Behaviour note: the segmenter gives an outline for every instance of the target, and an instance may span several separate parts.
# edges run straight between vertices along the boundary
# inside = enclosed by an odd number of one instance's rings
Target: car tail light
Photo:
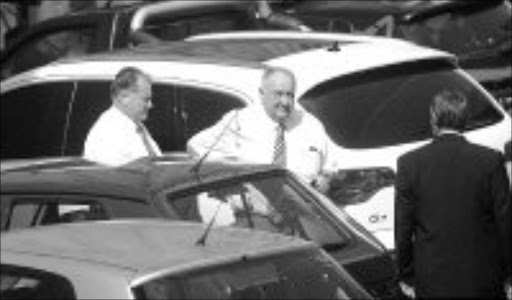
[[[378,191],[383,188],[394,184],[395,173],[390,167],[376,167],[375,168],[349,169],[338,170],[331,180],[328,195],[337,205],[351,205],[365,202],[373,196]]]

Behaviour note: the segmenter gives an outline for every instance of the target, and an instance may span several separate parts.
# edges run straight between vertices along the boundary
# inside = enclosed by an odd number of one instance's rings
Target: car
[[[295,236],[316,242],[332,255],[372,296],[394,298],[397,292],[395,267],[391,256],[382,244],[360,225],[322,195],[287,170],[271,165],[253,165],[236,162],[199,162],[184,153],[176,153],[153,159],[145,158],[117,168],[100,165],[77,157],[69,157],[51,161],[33,159],[32,163],[26,162],[2,161],[0,201],[2,233],[24,228],[64,223],[110,219],[149,218],[190,221],[216,227],[228,226],[242,227]]]
[[[109,86],[116,73],[124,66],[133,65],[147,72],[154,79],[153,108],[149,114],[147,127],[164,152],[186,150],[186,143],[194,134],[218,121],[227,111],[244,106],[259,104],[258,90],[262,73],[268,65],[288,68],[295,73],[298,83],[296,95],[300,106],[312,113],[322,122],[333,143],[330,153],[336,167],[330,197],[339,207],[344,207],[369,229],[390,249],[394,249],[393,228],[393,181],[397,158],[404,153],[428,142],[431,137],[428,109],[432,96],[445,88],[462,90],[469,97],[471,115],[465,134],[469,140],[503,151],[505,143],[511,139],[511,119],[493,97],[475,80],[458,66],[455,55],[396,39],[341,34],[282,31],[258,31],[239,33],[221,33],[198,36],[182,41],[142,46],[132,49],[65,59],[10,78],[0,83],[1,159],[71,156],[81,155],[86,134],[96,119],[110,104]]]
[[[196,223],[145,219],[140,220],[102,221],[59,225],[19,230],[1,234],[1,299],[285,299],[358,299],[371,297],[351,276],[330,257],[313,243],[301,239],[258,231],[227,227],[210,228]]]
[[[512,35],[510,21],[512,17],[512,4],[507,0],[477,1],[452,0],[442,1],[359,1],[355,0],[335,1],[318,0],[316,1],[299,1],[291,2],[276,8],[282,10],[287,14],[300,19],[312,29],[320,31],[366,34],[391,37],[403,39],[426,46],[436,48],[453,53],[458,56],[460,66],[477,79],[484,87],[490,91],[501,104],[510,110],[512,95],[512,69],[511,65]]]
[[[285,24],[274,24],[257,17],[255,6],[255,2],[231,0],[218,0],[214,1],[202,0],[188,1],[175,0],[150,3],[138,3],[130,5],[118,5],[105,8],[91,9],[55,17],[38,23],[13,37],[0,58],[2,79],[47,63],[62,57],[72,56],[84,53],[93,53],[131,47],[141,43],[157,43],[161,40],[181,40],[189,36],[201,33],[244,30],[283,28],[296,29]]]

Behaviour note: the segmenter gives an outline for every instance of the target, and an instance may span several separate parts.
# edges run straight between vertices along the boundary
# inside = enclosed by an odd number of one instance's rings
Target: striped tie
[[[273,163],[278,165],[282,167],[286,167],[286,151],[285,132],[285,128],[284,124],[281,123],[280,122],[276,128],[276,135],[274,145]]]
[[[150,142],[147,130],[143,124],[139,123],[138,125],[137,123],[137,132],[141,137],[143,141],[145,148],[147,151],[149,157],[156,157],[157,155]]]

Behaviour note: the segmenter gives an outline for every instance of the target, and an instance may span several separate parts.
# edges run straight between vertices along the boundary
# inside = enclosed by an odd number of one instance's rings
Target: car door
[[[2,94],[1,105],[1,159],[44,157],[58,156],[62,155],[65,126],[73,89],[73,82],[44,82],[20,86]]]

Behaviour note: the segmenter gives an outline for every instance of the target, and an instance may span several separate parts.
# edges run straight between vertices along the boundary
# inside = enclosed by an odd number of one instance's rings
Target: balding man
[[[152,106],[151,98],[152,94],[150,77],[139,69],[132,67],[125,67],[118,72],[111,86],[112,106],[100,116],[89,132],[84,145],[84,158],[93,161],[108,165],[117,166],[127,163],[141,157],[162,155],[156,142],[152,138],[143,123],[146,119],[149,111]]]
[[[259,91],[261,105],[250,105],[240,110],[235,110],[228,113],[215,125],[199,133],[188,141],[188,150],[199,157],[206,155],[209,159],[224,158],[233,158],[245,161],[259,163],[274,163],[287,168],[303,177],[321,190],[326,190],[324,172],[328,158],[328,148],[329,140],[322,124],[313,116],[295,106],[296,78],[292,72],[283,68],[271,67],[265,70],[261,78],[261,85]]]

